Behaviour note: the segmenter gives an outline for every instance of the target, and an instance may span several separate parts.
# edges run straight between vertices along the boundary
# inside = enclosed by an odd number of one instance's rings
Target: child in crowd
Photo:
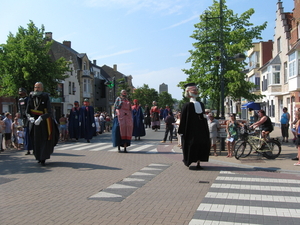
[[[24,133],[23,128],[22,126],[18,126],[17,129],[17,149],[20,150],[21,150],[22,147],[24,143]]]

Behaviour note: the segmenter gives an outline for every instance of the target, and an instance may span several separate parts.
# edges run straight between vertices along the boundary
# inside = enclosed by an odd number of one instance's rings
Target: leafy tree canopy
[[[253,39],[261,39],[261,32],[267,27],[267,21],[261,25],[255,26],[250,22],[250,18],[254,13],[254,9],[250,9],[240,15],[235,14],[233,11],[227,8],[225,0],[223,0],[223,6],[221,12],[219,2],[214,0],[213,5],[208,8],[200,17],[200,22],[194,25],[196,28],[191,36],[196,41],[193,45],[194,49],[189,51],[191,56],[186,61],[191,64],[191,68],[182,70],[189,76],[185,82],[180,82],[178,86],[183,87],[184,83],[194,82],[198,85],[201,98],[209,99],[219,107],[220,105],[220,57],[224,58],[224,79],[225,85],[224,96],[230,96],[234,101],[243,97],[251,101],[261,98],[261,95],[252,94],[251,90],[256,87],[254,83],[247,81],[245,71],[246,62],[238,62],[230,57],[234,55],[245,52],[253,47],[252,43]],[[220,21],[223,25],[223,29],[220,29]]]
[[[153,88],[149,88],[149,86],[145,84],[141,87],[139,87],[135,89],[132,95],[132,100],[135,99],[137,99],[142,106],[144,109],[144,107],[146,104],[150,107],[152,106],[152,102],[154,101],[158,101],[158,92]]]
[[[44,25],[39,30],[35,25],[31,20],[27,28],[19,27],[15,36],[11,33],[9,33],[6,44],[0,44],[0,73],[1,77],[0,82],[0,96],[18,96],[18,88],[23,87],[29,92],[33,90],[34,85],[37,81],[44,83],[44,91],[49,93],[54,96],[57,94],[56,89],[58,82],[68,77],[65,73],[68,69],[68,62],[63,58],[53,61],[50,56],[49,52],[53,41],[47,41],[44,37]]]
[[[173,108],[174,101],[170,93],[163,91],[165,92],[161,92],[158,96],[158,107],[160,108],[164,108],[168,105],[172,110]]]

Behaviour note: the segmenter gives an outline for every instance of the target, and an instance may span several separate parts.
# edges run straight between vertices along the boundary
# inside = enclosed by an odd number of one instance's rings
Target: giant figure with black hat
[[[57,125],[54,121],[52,112],[51,101],[48,93],[43,92],[44,88],[43,84],[40,82],[36,82],[34,86],[34,91],[30,93],[26,112],[30,122],[29,129],[31,142],[33,146],[33,153],[36,159],[40,163],[44,166],[47,159],[49,159],[51,154],[53,153],[54,147],[57,144],[59,136],[59,131]]]
[[[27,150],[27,153],[24,155],[31,155],[30,150],[32,150],[32,145],[30,140],[29,131],[29,123],[26,111],[28,100],[27,90],[25,88],[21,87],[18,91],[19,97],[18,104],[20,115],[21,118],[23,122],[24,134],[24,150]]]
[[[196,101],[196,97],[198,97],[198,89],[195,83],[190,83],[185,85],[185,97],[191,98],[189,103],[185,103],[182,109],[180,125],[177,133],[182,134],[182,140],[183,160],[184,164],[189,167],[191,163],[197,163],[197,167],[190,167],[190,169],[204,169],[200,166],[200,162],[207,162],[209,158],[210,148],[210,141],[209,130],[207,120],[204,113],[205,108],[203,103]]]
[[[81,129],[81,137],[87,140],[88,143],[90,143],[90,141],[96,133],[96,129],[94,115],[94,109],[90,104],[88,99],[84,99],[83,104],[85,105],[81,107],[80,115],[81,117],[80,121]]]
[[[69,117],[68,132],[69,130],[69,138],[71,139],[75,138],[77,140],[80,138],[81,134],[81,113],[80,113],[82,109],[79,107],[79,103],[78,101],[74,101],[74,107],[70,110]]]

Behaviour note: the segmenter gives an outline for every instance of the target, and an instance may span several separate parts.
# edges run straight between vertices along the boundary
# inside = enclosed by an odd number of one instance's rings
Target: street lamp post
[[[223,0],[220,0],[219,5],[220,3],[220,35],[219,39],[220,51],[220,85],[221,93],[220,97],[221,111],[221,119],[224,120],[225,120],[225,109],[224,105],[225,93],[225,83],[224,79],[225,69],[225,60],[229,60],[233,59],[240,62],[241,61],[242,61],[246,58],[245,54],[241,53],[236,54],[234,57],[227,57],[227,56],[225,52],[224,44],[223,21]],[[225,149],[225,137],[221,138],[221,151],[224,151]]]

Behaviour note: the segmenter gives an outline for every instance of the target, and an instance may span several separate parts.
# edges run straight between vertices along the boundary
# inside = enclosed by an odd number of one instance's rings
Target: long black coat
[[[210,148],[210,140],[208,124],[206,119],[203,113],[197,114],[195,111],[194,103],[189,102],[185,104],[182,109],[181,118],[178,133],[183,135],[182,138],[183,162],[187,166],[194,162],[201,161],[207,162],[209,158]],[[205,109],[204,104],[200,102],[203,111]]]
[[[33,153],[35,156],[36,160],[44,160],[49,159],[51,154],[53,153],[54,147],[58,141],[59,133],[57,125],[53,119],[52,111],[51,106],[50,99],[48,93],[43,93],[39,96],[35,96],[31,93],[29,97],[27,108],[27,113],[36,120],[40,115],[43,119],[39,125],[35,125],[34,123],[30,123],[29,128],[31,142],[33,146]]]

